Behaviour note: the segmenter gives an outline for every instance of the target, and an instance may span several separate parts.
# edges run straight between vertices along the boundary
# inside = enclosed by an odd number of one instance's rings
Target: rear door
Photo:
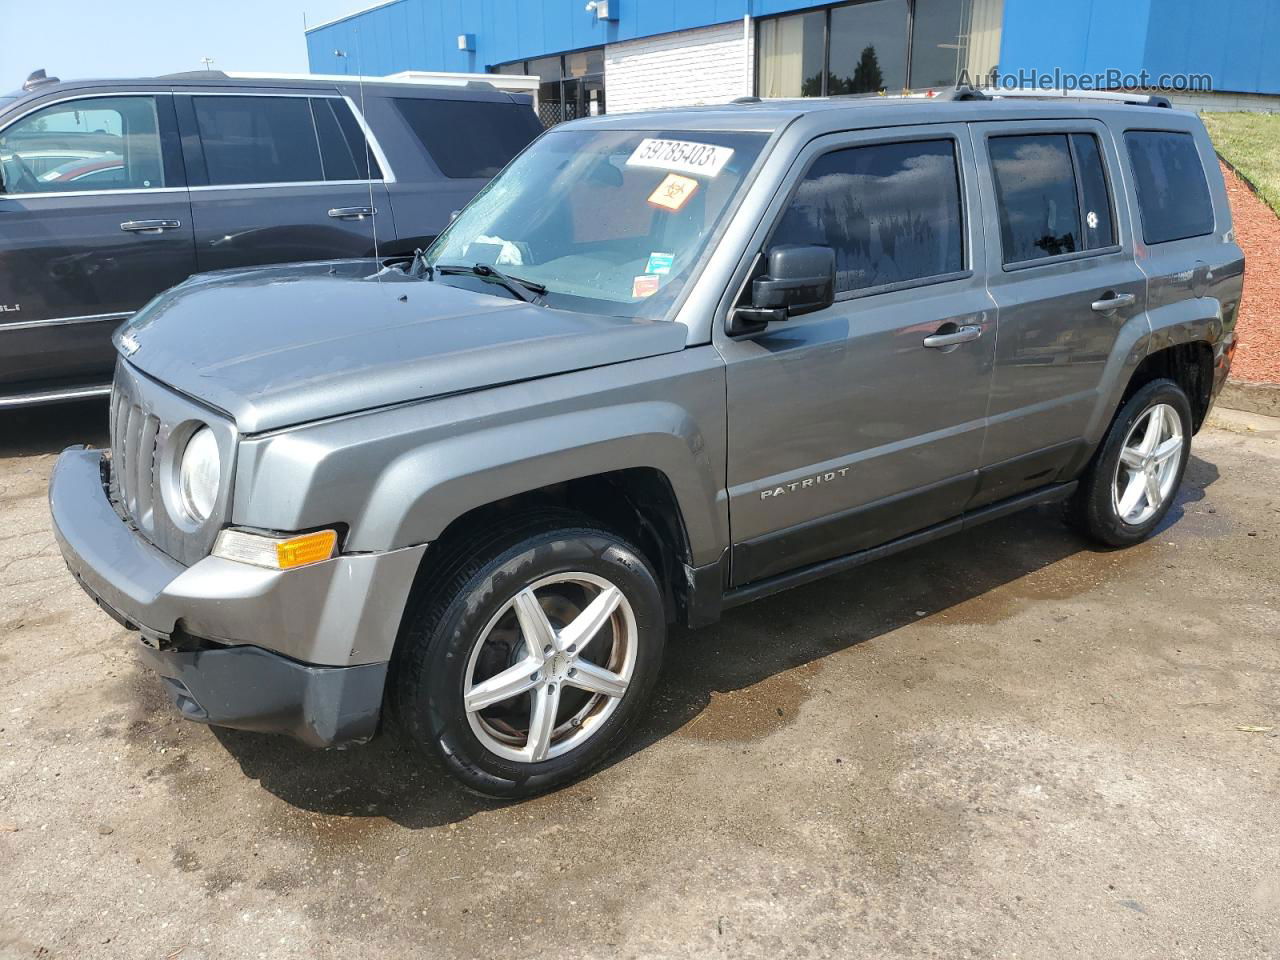
[[[119,323],[159,292],[186,279],[194,270],[194,251],[188,195],[184,180],[171,95],[162,91],[63,97],[26,111],[0,130],[0,162],[5,190],[0,195],[0,397],[14,398],[81,386],[100,386],[110,381],[114,358],[109,339]]]
[[[1084,119],[972,124],[982,182],[985,220],[989,225],[988,286],[998,309],[998,340],[981,480],[973,507],[1066,478],[1088,453],[1086,437],[1099,410],[1111,368],[1124,364],[1126,342],[1136,348],[1146,335],[1146,279],[1134,260],[1134,242],[1114,138],[1101,122]]]
[[[335,93],[208,93],[177,94],[175,102],[190,181],[197,266],[202,271],[284,262],[373,256],[375,248],[374,224],[393,237],[391,218],[377,224],[377,214],[388,212],[382,169],[366,148],[364,134],[348,101]]]

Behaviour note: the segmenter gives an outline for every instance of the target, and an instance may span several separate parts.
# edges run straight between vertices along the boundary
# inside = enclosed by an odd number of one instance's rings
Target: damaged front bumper
[[[161,676],[178,709],[190,719],[217,725],[288,734],[317,747],[367,740],[376,731],[387,669],[404,604],[425,547],[340,557],[291,571],[273,571],[210,555],[187,568],[150,544],[115,512],[104,485],[104,459],[101,451],[73,447],[61,454],[51,478],[49,496],[54,532],[67,566],[85,591],[117,621],[141,634],[143,662]]]

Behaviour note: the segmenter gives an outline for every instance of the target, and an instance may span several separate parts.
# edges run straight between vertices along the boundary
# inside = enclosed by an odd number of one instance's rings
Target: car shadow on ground
[[[22,457],[57,453],[70,446],[81,444],[104,447],[108,441],[108,404],[106,398],[93,399],[29,408],[18,407],[0,412],[0,458]]]
[[[728,612],[717,625],[700,631],[671,630],[664,668],[645,720],[609,766],[682,730],[701,739],[747,741],[766,735],[789,720],[808,694],[803,684],[784,682],[788,672],[957,606],[986,598],[995,590],[1082,552],[1103,552],[1063,525],[1060,507],[1044,506]],[[339,751],[314,751],[284,738],[217,729],[215,735],[250,777],[288,804],[319,814],[358,817],[379,816],[413,829],[460,821],[479,811],[507,805],[473,796],[444,775],[425,770],[419,759],[385,734],[365,746]],[[1188,504],[1201,500],[1219,473],[1212,464],[1193,456],[1179,498],[1161,528],[1179,524]],[[727,711],[710,710],[713,698],[748,690],[753,694]],[[980,612],[978,618],[1011,616],[1024,601],[1017,599]],[[1064,582],[1053,585],[1059,599],[1080,588]]]

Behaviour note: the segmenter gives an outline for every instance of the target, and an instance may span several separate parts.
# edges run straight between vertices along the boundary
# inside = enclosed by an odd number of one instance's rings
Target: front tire
[[[1159,379],[1142,386],[1121,408],[1084,476],[1071,508],[1072,519],[1082,532],[1111,547],[1128,546],[1148,538],[1172,507],[1189,459],[1192,424],[1190,403],[1184,391],[1173,380]]]
[[[639,551],[617,535],[586,524],[514,533],[467,559],[459,555],[447,580],[425,596],[412,614],[397,654],[392,691],[398,723],[410,742],[473,791],[492,797],[518,798],[553,789],[584,776],[623,742],[646,703],[660,669],[665,639],[665,610],[656,577]]]

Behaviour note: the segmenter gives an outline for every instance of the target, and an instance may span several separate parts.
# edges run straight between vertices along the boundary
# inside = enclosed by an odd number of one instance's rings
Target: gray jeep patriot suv
[[[1157,106],[1099,99],[989,98],[971,93],[949,98],[780,101],[585,119],[544,133],[477,196],[424,254],[398,261],[341,261],[200,275],[156,298],[118,333],[109,451],[70,449],[60,457],[49,490],[57,538],[72,573],[100,605],[141,637],[140,651],[186,717],[213,724],[290,734],[317,746],[371,738],[384,711],[424,754],[481,794],[515,797],[558,786],[598,764],[634,726],[658,675],[668,623],[706,624],[731,607],[1031,505],[1063,500],[1082,531],[1113,547],[1150,536],[1173,503],[1195,434],[1229,369],[1244,269],[1214,152],[1197,117]]]

